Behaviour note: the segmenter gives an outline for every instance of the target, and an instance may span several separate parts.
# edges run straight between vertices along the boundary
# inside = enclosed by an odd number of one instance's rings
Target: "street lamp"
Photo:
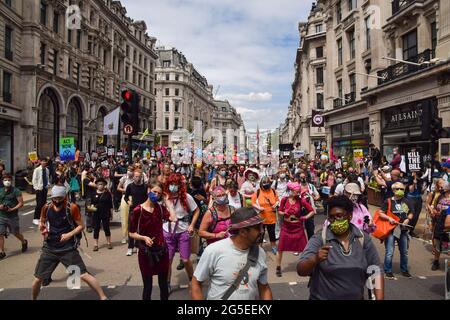
[[[399,62],[416,66],[419,66],[436,63],[440,62],[441,60],[440,58],[436,58],[432,59],[429,61],[425,61],[421,63],[417,63],[394,58],[386,57],[382,57],[382,59],[388,60],[390,61]]]
[[[382,77],[369,74],[362,73],[358,72],[354,72],[354,74],[362,75],[365,76],[375,78],[384,80],[386,78]]]

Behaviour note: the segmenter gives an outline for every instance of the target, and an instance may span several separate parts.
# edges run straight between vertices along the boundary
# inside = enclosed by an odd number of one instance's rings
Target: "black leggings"
[[[265,236],[266,228],[268,233],[270,242],[276,242],[276,238],[275,229],[276,224],[264,224],[264,234]]]
[[[166,273],[161,273],[163,274],[158,274],[158,283],[160,290],[160,299],[163,300],[168,300],[169,294],[167,278],[168,280],[168,274]],[[151,300],[153,281],[153,276],[146,276],[142,275],[143,282],[144,286],[143,291],[142,300]]]
[[[108,215],[94,213],[92,217],[94,232],[94,239],[99,239],[100,226],[103,225],[103,229],[106,237],[110,237],[111,236],[110,227],[110,216]]]

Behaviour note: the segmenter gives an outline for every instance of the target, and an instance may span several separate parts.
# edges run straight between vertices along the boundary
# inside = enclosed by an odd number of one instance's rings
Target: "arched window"
[[[72,98],[69,103],[67,112],[66,125],[66,137],[74,137],[75,146],[78,150],[82,148],[82,110],[80,102],[78,98]]]
[[[53,157],[58,150],[59,126],[59,104],[55,91],[47,87],[43,92],[39,100],[38,107],[38,112],[37,149],[40,157]]]

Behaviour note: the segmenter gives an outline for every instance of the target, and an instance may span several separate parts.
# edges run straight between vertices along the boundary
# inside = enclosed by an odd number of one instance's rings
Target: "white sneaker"
[[[121,243],[124,244],[128,243],[127,242],[127,239],[125,238],[123,239],[122,239]]]
[[[267,240],[263,239],[263,243],[267,243]]]
[[[298,256],[299,254],[299,252],[294,252],[293,254],[294,256]]]
[[[39,225],[39,219],[33,219],[33,222],[31,222],[35,225]]]
[[[132,249],[128,249],[126,255],[127,256],[131,256],[133,252],[133,250]]]

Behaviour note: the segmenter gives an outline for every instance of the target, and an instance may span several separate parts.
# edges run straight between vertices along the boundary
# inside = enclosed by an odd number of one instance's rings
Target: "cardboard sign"
[[[407,152],[406,156],[406,160],[407,164],[406,169],[409,172],[418,172],[422,170],[423,166],[422,157],[419,151],[412,151],[412,150]]]
[[[107,153],[108,156],[114,156],[115,152],[115,148],[113,146],[112,148],[108,148]]]
[[[35,151],[31,152],[28,153],[29,159],[31,161],[37,161],[38,159],[37,152]]]
[[[76,149],[75,151],[74,137],[64,137],[59,139],[59,143],[60,157],[61,161],[71,161],[75,160],[75,155]]]
[[[354,160],[356,161],[360,161],[362,160],[364,156],[363,149],[355,149],[353,150],[354,156]]]

